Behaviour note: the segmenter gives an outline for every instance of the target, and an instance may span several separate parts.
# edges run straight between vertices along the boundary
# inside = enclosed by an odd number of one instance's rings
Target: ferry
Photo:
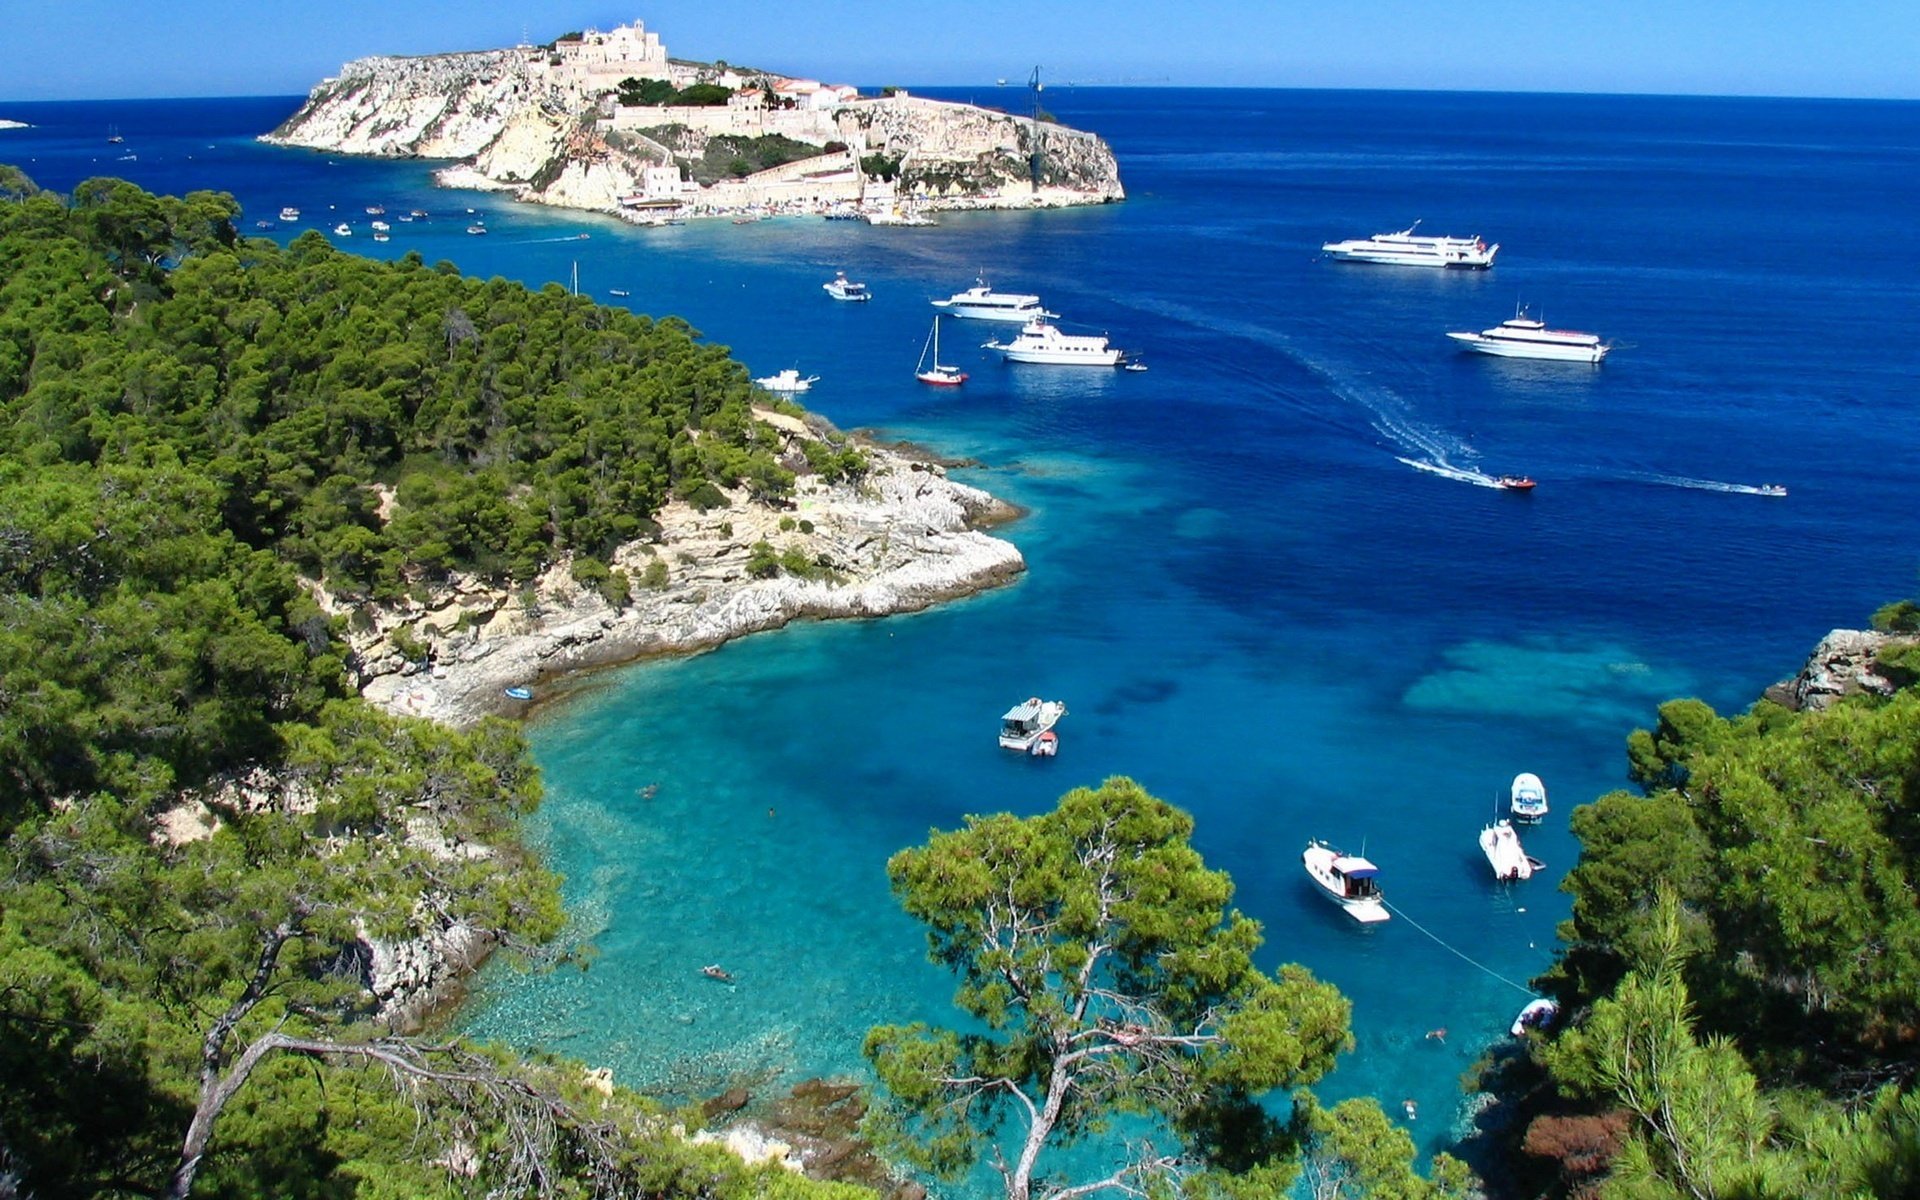
[[[1449,332],[1447,336],[1476,352],[1506,357],[1578,362],[1599,364],[1613,347],[1595,334],[1568,330],[1551,329],[1520,307],[1514,317],[1481,332]]]
[[[1477,235],[1469,238],[1417,235],[1418,220],[1413,226],[1396,233],[1375,234],[1370,237],[1322,244],[1323,253],[1336,260],[1390,265],[1446,268],[1489,269],[1499,248],[1498,244],[1489,246]]]
[[[1043,318],[1035,318],[1025,325],[1018,336],[1009,342],[988,341],[982,347],[1000,352],[1006,361],[1038,364],[1118,367],[1127,364],[1127,352],[1111,346],[1106,335],[1066,335]]]
[[[955,294],[947,299],[931,301],[933,306],[952,316],[976,319],[1023,323],[1059,316],[1043,310],[1038,295],[994,292],[983,278],[978,278],[975,286]]]

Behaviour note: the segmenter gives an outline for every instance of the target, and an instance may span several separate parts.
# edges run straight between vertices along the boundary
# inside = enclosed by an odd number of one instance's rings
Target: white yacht
[[[1613,347],[1594,334],[1567,330],[1551,329],[1521,308],[1514,317],[1481,332],[1449,332],[1447,336],[1480,353],[1509,357],[1581,362],[1599,364]]]
[[[1510,813],[1513,820],[1525,823],[1537,823],[1549,812],[1545,787],[1537,775],[1523,772],[1517,775],[1512,783],[1510,791]]]
[[[1127,362],[1127,352],[1110,346],[1106,335],[1065,335],[1043,318],[1037,317],[1025,324],[1018,336],[1009,342],[988,341],[982,348],[999,351],[1008,362],[1107,367],[1124,366]]]
[[[287,206],[280,209],[279,220],[286,222],[291,222],[298,221],[302,215],[300,211],[297,207]]]
[[[1477,236],[1466,238],[1417,235],[1418,220],[1412,227],[1396,233],[1375,234],[1370,237],[1323,244],[1322,251],[1335,260],[1404,266],[1485,269],[1490,267],[1499,248],[1498,244],[1489,246]]]
[[[352,228],[346,223],[343,222],[336,225],[333,231],[336,236],[343,237],[347,237],[352,236]]]
[[[796,369],[787,368],[772,376],[753,379],[755,383],[767,391],[780,393],[795,394],[808,391],[813,383],[818,381],[818,376],[801,377]]]
[[[1501,819],[1486,827],[1479,836],[1479,843],[1497,879],[1503,882],[1528,880],[1536,870],[1544,869],[1545,864],[1525,853],[1510,821]]]
[[[934,307],[956,317],[1022,323],[1056,317],[1058,315],[1043,310],[1038,295],[994,292],[983,278],[978,278],[975,286],[943,300],[931,301]]]
[[[1385,922],[1390,918],[1377,882],[1378,868],[1363,857],[1346,855],[1317,840],[1311,841],[1303,853],[1303,867],[1320,891],[1358,921],[1365,923]]]
[[[844,272],[836,272],[835,279],[821,286],[834,300],[856,302],[863,302],[872,300],[872,294],[864,283],[850,281]]]
[[[1065,702],[1044,700],[1035,696],[1015,706],[1003,715],[998,744],[1003,748],[1031,753],[1040,741],[1067,712]]]

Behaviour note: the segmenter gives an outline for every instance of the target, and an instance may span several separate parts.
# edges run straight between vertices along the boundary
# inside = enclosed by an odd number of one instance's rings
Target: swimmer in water
[[[701,968],[701,973],[709,978],[728,983],[734,982],[732,976],[717,964],[711,964]]]

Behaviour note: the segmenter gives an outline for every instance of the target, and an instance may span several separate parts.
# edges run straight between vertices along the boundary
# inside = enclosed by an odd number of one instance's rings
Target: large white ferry
[[[1127,362],[1126,351],[1112,347],[1105,335],[1066,335],[1044,319],[1037,317],[1027,323],[1011,342],[988,341],[982,347],[1000,352],[1006,361],[1023,363],[1112,367],[1124,366]]]
[[[1496,327],[1478,332],[1449,332],[1447,336],[1480,353],[1521,358],[1600,363],[1612,348],[1596,334],[1550,328],[1521,309],[1515,316]]]
[[[994,292],[982,277],[976,280],[976,285],[945,300],[935,300],[931,302],[934,307],[956,317],[1021,323],[1058,316],[1043,310],[1038,295]]]
[[[1499,244],[1488,246],[1478,235],[1468,238],[1416,235],[1417,220],[1412,227],[1396,233],[1375,234],[1368,238],[1326,243],[1322,248],[1324,253],[1336,260],[1407,266],[1484,269],[1491,267]]]

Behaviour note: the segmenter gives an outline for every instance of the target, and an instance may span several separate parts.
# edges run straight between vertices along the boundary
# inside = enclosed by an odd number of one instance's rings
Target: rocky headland
[[[314,88],[303,106],[262,140],[279,145],[353,154],[458,160],[435,176],[446,186],[507,190],[525,201],[610,213],[645,222],[673,215],[845,210],[875,213],[910,209],[1047,207],[1110,202],[1125,197],[1112,151],[1101,138],[1044,119],[915,97],[894,89],[879,97],[761,70],[667,59],[658,37],[635,26],[568,36],[549,45],[415,57],[371,57],[354,61]],[[654,79],[677,88],[706,88],[705,103],[635,103],[634,83]]]
[[[1764,697],[1794,711],[1810,710],[1821,711],[1846,698],[1859,695],[1887,697],[1913,681],[1913,673],[1906,665],[1887,660],[1897,651],[1911,652],[1920,639],[1913,636],[1872,631],[1835,629],[1821,639],[1797,675],[1766,688]]]

